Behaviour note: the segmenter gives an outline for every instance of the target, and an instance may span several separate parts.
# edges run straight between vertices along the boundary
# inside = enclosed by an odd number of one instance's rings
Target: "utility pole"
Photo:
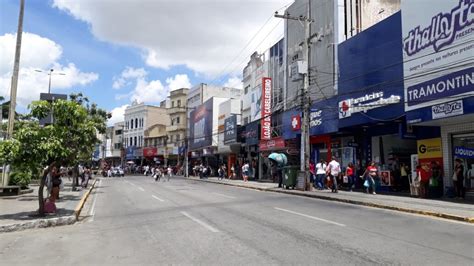
[[[309,48],[311,41],[310,24],[315,21],[310,18],[310,4],[308,0],[307,16],[298,16],[300,17],[291,16],[288,12],[284,15],[280,15],[275,11],[275,17],[290,20],[299,21],[302,25],[304,27],[305,33],[304,39],[302,45],[302,50],[303,62],[302,67],[304,68],[303,72],[303,87],[301,95],[302,118],[301,133],[300,165],[300,170],[304,177],[304,184],[303,189],[306,190],[310,188],[309,183],[310,178],[309,169],[310,148],[309,137],[309,110],[310,104],[308,95],[309,87],[309,54],[310,50]]]
[[[15,117],[16,102],[17,90],[18,80],[19,66],[21,49],[21,45],[23,26],[24,4],[24,0],[20,0],[20,7],[17,34],[16,46],[14,62],[13,73],[11,82],[10,101],[9,116],[8,121],[7,138],[11,138],[13,134],[14,121]]]
[[[6,139],[9,139],[13,137],[14,122],[15,118],[16,101],[18,81],[19,68],[21,48],[21,44],[23,28],[24,4],[24,0],[20,0],[20,7],[18,24],[17,35],[13,72],[11,83],[10,98],[9,115],[8,119]],[[2,173],[3,177],[2,179],[3,183],[2,186],[8,186],[9,180],[9,173],[6,173],[5,169],[9,169],[10,168],[4,165]]]

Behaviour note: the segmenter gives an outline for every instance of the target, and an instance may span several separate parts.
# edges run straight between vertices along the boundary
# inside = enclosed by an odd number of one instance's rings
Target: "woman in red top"
[[[347,167],[346,170],[346,175],[348,179],[349,191],[352,192],[352,188],[353,190],[355,180],[354,175],[354,166],[352,162],[350,162]]]
[[[427,196],[428,187],[429,183],[430,173],[423,168],[422,166],[418,165],[416,169],[417,169],[417,174],[419,178],[420,183],[419,188],[419,196],[422,198],[426,198]]]
[[[371,162],[369,166],[367,168],[364,174],[367,182],[368,182],[368,186],[366,186],[366,189],[367,193],[370,193],[370,188],[372,188],[372,194],[376,195],[375,188],[375,183],[374,179],[377,178],[378,174],[378,170],[374,162]]]

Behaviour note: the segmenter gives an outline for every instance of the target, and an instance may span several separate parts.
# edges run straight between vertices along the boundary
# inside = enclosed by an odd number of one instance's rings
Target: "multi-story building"
[[[243,71],[243,78],[242,80],[244,89],[242,99],[242,110],[241,110],[243,125],[245,125],[260,118],[261,110],[262,81],[265,71],[264,63],[265,59],[265,54],[259,54],[255,51],[251,56],[249,61]]]
[[[167,143],[167,150],[168,160],[170,164],[175,165],[182,163],[182,158],[180,158],[180,148],[185,147],[185,141],[187,126],[187,98],[189,90],[188,88],[181,88],[170,92],[168,101],[169,105],[167,109],[167,112],[170,118],[170,124],[166,128],[168,136]]]
[[[160,164],[166,164],[165,160],[166,152],[167,147],[166,146],[168,136],[167,135],[167,125],[160,124],[156,124],[147,128],[144,132],[144,143],[145,147],[143,150],[144,157],[155,163]]]
[[[142,147],[144,147],[144,131],[149,127],[156,124],[167,125],[169,124],[169,117],[166,108],[160,106],[160,107],[134,102],[132,105],[126,108],[124,116],[124,122],[125,126],[124,131],[124,143],[127,148],[127,160],[143,158],[143,152]]]

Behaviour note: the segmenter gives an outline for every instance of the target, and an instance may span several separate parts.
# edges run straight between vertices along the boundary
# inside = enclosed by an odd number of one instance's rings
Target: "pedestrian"
[[[234,165],[232,165],[230,171],[229,180],[232,179],[236,178],[235,177],[235,170]]]
[[[50,200],[51,202],[55,203],[55,201],[59,199],[60,186],[62,182],[60,172],[59,172],[57,167],[55,166],[54,165],[51,171],[51,180],[52,186]]]
[[[375,179],[377,178],[378,174],[378,170],[376,166],[375,162],[371,162],[364,173],[363,176],[365,178],[364,187],[366,188],[366,192],[369,194],[370,193],[370,189],[372,189],[372,194],[376,195],[375,188]]]
[[[171,176],[172,176],[173,173],[172,170],[171,166],[168,166],[167,171],[167,180],[169,181]]]
[[[326,173],[325,168],[326,170],[327,165],[323,159],[321,159],[319,163],[315,165],[316,171],[316,179],[315,183],[317,187],[319,190],[323,190],[325,187],[325,181]]]
[[[87,167],[85,167],[84,172],[84,180],[81,185],[83,188],[87,188],[89,179],[90,179],[91,175],[91,170]]]
[[[332,186],[331,191],[334,193],[338,193],[338,190],[337,179],[339,176],[341,172],[341,167],[335,156],[333,156],[332,159],[332,161],[328,164],[327,169],[328,175],[332,181]]]
[[[249,169],[250,167],[247,161],[246,161],[242,167],[243,181],[246,182],[248,181],[249,173]]]
[[[219,180],[223,179],[224,175],[223,166],[220,166],[218,169],[218,180]]]
[[[456,194],[456,198],[460,199],[464,199],[465,195],[464,184],[464,167],[461,159],[457,158],[456,160],[455,158],[455,164],[453,176],[453,182]]]
[[[226,164],[223,164],[222,167],[223,172],[223,176],[222,179],[224,179],[226,177],[227,173],[227,169]]]
[[[354,185],[355,181],[354,174],[355,172],[354,165],[351,161],[346,168],[345,176],[347,177],[348,189],[351,193],[352,192]]]
[[[409,170],[406,164],[405,163],[401,163],[400,166],[400,182],[401,190],[407,189],[410,186],[407,184],[411,183],[409,181],[409,175],[408,177]]]
[[[310,161],[309,167],[310,175],[310,181],[313,185],[314,189],[318,188],[317,187],[316,175],[315,166],[314,162]]]

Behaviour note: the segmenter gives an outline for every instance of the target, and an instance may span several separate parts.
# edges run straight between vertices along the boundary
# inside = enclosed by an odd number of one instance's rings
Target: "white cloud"
[[[108,126],[111,126],[118,122],[124,121],[124,115],[125,109],[130,105],[126,104],[115,108],[110,111],[110,112],[112,115],[112,117],[107,121]]]
[[[181,88],[190,88],[191,86],[188,76],[185,74],[177,74],[173,77],[169,77],[165,79],[165,83],[159,80],[154,80],[148,81],[148,72],[142,68],[136,69],[129,67],[127,67],[118,78],[114,78],[114,83],[118,89],[126,85],[136,84],[134,88],[131,92],[124,94],[119,94],[115,96],[116,100],[121,100],[129,98],[132,101],[151,103],[158,103],[167,98],[170,91]]]
[[[173,91],[182,88],[191,88],[191,84],[187,75],[185,74],[178,74],[174,76],[176,77],[170,77],[166,79],[167,86],[168,86],[170,91]]]
[[[160,68],[167,69],[172,66],[185,65],[199,73],[213,76],[221,72],[241,50],[250,39],[276,10],[283,11],[282,7],[291,0],[203,0],[199,1],[169,0],[144,1],[128,0],[115,1],[109,0],[54,0],[53,6],[68,13],[77,19],[87,22],[90,26],[92,32],[98,39],[112,43],[140,48],[143,52],[143,58],[147,65]],[[243,67],[254,50],[263,51],[279,40],[283,33],[283,24],[281,19],[272,18],[241,55],[226,71],[241,72]],[[267,35],[278,23],[280,24],[271,34]],[[120,87],[121,83],[117,83],[116,87]]]
[[[224,84],[223,86],[226,87],[237,88],[241,89],[243,88],[243,84],[241,79],[237,77],[233,76],[235,77],[230,77]]]
[[[62,54],[62,47],[53,41],[35,34],[25,32],[22,36],[22,48],[20,60],[20,67],[17,96],[17,102],[20,107],[25,107],[33,100],[38,100],[40,92],[47,92],[49,80],[48,69],[54,69],[52,77],[51,88],[52,92],[58,92],[57,90],[86,85],[98,79],[98,74],[81,72],[74,63],[69,63],[64,66],[58,62]],[[15,49],[16,35],[8,33],[0,36],[0,59],[0,90],[0,94],[9,100],[13,64]],[[35,70],[43,70],[45,73],[40,73]],[[65,75],[54,75],[61,73]]]
[[[142,68],[137,68],[127,67],[121,74],[119,77],[115,77],[113,78],[114,82],[112,87],[115,89],[119,89],[125,86],[130,84],[129,80],[135,78],[141,78],[145,77],[148,73]]]

